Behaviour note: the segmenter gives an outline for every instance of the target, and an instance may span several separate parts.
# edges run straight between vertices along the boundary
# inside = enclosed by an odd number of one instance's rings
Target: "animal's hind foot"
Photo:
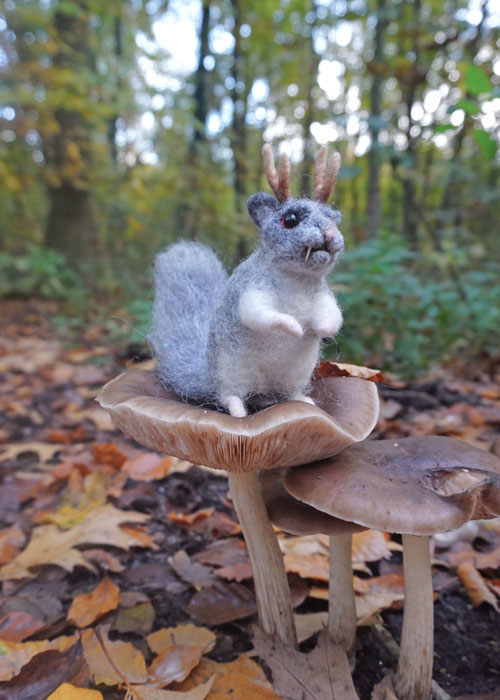
[[[222,403],[228,410],[231,416],[236,417],[243,417],[247,416],[247,411],[243,402],[241,398],[237,396],[230,396],[224,398]]]

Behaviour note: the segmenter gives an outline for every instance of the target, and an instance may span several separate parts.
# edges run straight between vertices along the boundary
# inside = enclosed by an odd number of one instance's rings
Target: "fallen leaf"
[[[97,564],[102,569],[105,571],[109,571],[116,573],[123,571],[125,567],[118,559],[116,556],[105,550],[97,548],[83,550],[82,554],[85,560],[91,563]]]
[[[284,557],[285,566],[287,571],[296,573],[303,578],[311,578],[316,580],[329,581],[329,564],[328,559],[325,555],[314,554],[304,555],[291,553],[287,553]]]
[[[374,530],[365,530],[354,534],[352,540],[352,562],[363,562],[378,561],[379,559],[386,558],[391,556],[391,552],[388,546],[388,541],[382,532]]]
[[[86,476],[82,481],[81,486],[74,480],[70,483],[74,485],[64,495],[61,504],[55,511],[43,514],[37,518],[37,522],[44,523],[53,523],[63,529],[70,529],[83,522],[88,515],[98,507],[106,503],[108,491],[109,481],[104,473],[97,471]]]
[[[85,664],[82,654],[81,646],[78,642],[64,651],[54,649],[42,652],[32,657],[22,668],[18,674],[7,683],[0,683],[0,700],[40,700],[53,692],[63,681],[68,679],[72,680],[85,673]]]
[[[78,634],[70,636],[59,637],[51,641],[15,642],[0,641],[0,681],[5,681],[9,680],[18,674],[23,666],[27,664],[30,659],[36,655],[46,651],[53,650],[64,651],[74,645],[78,640]]]
[[[259,656],[264,659],[271,670],[273,678],[273,688],[278,694],[291,700],[301,700],[306,697],[305,692],[312,698],[337,698],[341,700],[359,700],[353,684],[346,652],[340,645],[335,644],[326,629],[319,632],[317,645],[313,651],[308,654],[304,654],[295,649],[281,645],[276,639],[255,628],[254,633],[254,646]]]
[[[205,700],[212,688],[215,678],[214,674],[207,681],[185,692],[158,689],[147,685],[137,685],[131,687],[139,693],[142,700]],[[213,695],[211,695],[212,700],[215,700]],[[130,700],[136,700],[136,698],[130,698]]]
[[[479,572],[471,562],[464,562],[457,567],[457,574],[460,580],[466,589],[472,604],[476,607],[485,602],[489,604],[498,612],[500,612],[496,597],[489,589],[485,581]]]
[[[65,416],[70,422],[78,424],[87,419],[93,422],[96,426],[98,430],[105,432],[112,432],[115,428],[114,424],[108,412],[98,407],[93,408],[69,411],[65,412]]]
[[[294,615],[297,632],[298,642],[301,643],[327,626],[328,622],[328,612],[315,612],[297,615],[299,614]]]
[[[376,684],[373,689],[371,697],[371,700],[399,700],[395,694],[394,689],[392,682],[392,678],[390,676],[386,676],[381,682]]]
[[[496,547],[490,551],[482,552],[476,550],[470,543],[462,542],[457,546],[446,552],[440,553],[440,558],[443,559],[453,567],[457,567],[464,563],[469,563],[478,569],[497,569],[500,565],[500,546]]]
[[[173,645],[190,645],[203,648],[203,653],[207,653],[212,650],[215,644],[216,638],[215,634],[206,628],[198,626],[190,623],[176,627],[163,628],[152,633],[145,639],[152,651],[157,654],[162,653],[164,649]]]
[[[197,511],[193,513],[181,513],[173,511],[169,514],[168,519],[173,522],[177,524],[184,525],[191,525],[195,522],[201,519],[204,519],[213,514],[214,510],[213,508],[206,508]]]
[[[26,612],[17,610],[13,610],[5,615],[0,620],[0,640],[16,642],[21,642],[47,626],[44,622]]]
[[[241,562],[243,563],[249,561],[248,553],[244,542],[241,538],[232,537],[219,540],[211,543],[203,550],[192,556],[193,560],[206,564],[219,567],[230,566]]]
[[[103,700],[103,696],[99,691],[83,688],[78,688],[68,683],[64,683],[52,693],[46,700]]]
[[[320,378],[337,377],[359,377],[363,379],[375,382],[384,382],[385,380],[382,370],[367,368],[367,367],[343,363],[337,363],[329,361],[320,362],[312,377],[313,381]]]
[[[215,577],[211,569],[197,562],[192,562],[190,558],[184,550],[179,550],[174,556],[169,558],[168,562],[180,578],[191,585],[197,590],[211,586],[215,582]]]
[[[100,617],[109,612],[117,608],[120,598],[120,589],[110,578],[104,578],[95,589],[86,594],[77,595],[74,599],[67,614],[67,619],[78,627],[83,628],[88,627]]]
[[[187,679],[179,684],[175,684],[175,689],[183,691],[193,690],[197,686],[215,675],[211,691],[209,696],[209,700],[253,700],[282,700],[273,690],[264,673],[258,664],[246,656],[240,656],[235,661],[228,663],[220,663],[204,658]]]
[[[35,453],[39,459],[40,462],[47,462],[52,459],[53,459],[56,454],[61,451],[61,446],[42,442],[33,441],[32,442],[7,444],[1,445],[0,462],[4,461],[7,459],[17,459],[21,454]]]
[[[174,461],[173,458],[160,456],[155,453],[145,453],[127,461],[123,464],[122,468],[129,477],[138,481],[149,481],[160,480],[166,477]]]
[[[0,569],[0,580],[16,579],[34,576],[30,568],[46,564],[56,564],[70,572],[78,565],[94,570],[76,547],[83,544],[110,545],[124,549],[141,545],[137,537],[124,531],[119,524],[133,522],[141,523],[150,519],[148,515],[132,511],[120,511],[109,503],[93,510],[82,523],[69,530],[61,531],[54,525],[45,525],[35,528],[28,546],[11,562]]]
[[[253,576],[252,566],[249,559],[245,561],[237,563],[233,565],[220,568],[215,570],[215,574],[220,577],[227,580],[233,580],[239,582],[251,579]]]
[[[256,613],[257,609],[253,593],[242,584],[234,583],[226,583],[218,581],[213,586],[203,589],[195,594],[185,609],[188,615],[200,623],[210,625],[218,625],[247,617]]]
[[[0,565],[2,565],[10,562],[22,548],[26,540],[26,535],[20,527],[14,526],[0,531]]]
[[[99,462],[113,467],[117,469],[123,466],[127,459],[126,455],[122,453],[118,447],[110,442],[105,443],[101,443],[93,445],[92,452],[95,459]]]
[[[375,615],[380,612],[389,608],[396,602],[404,600],[404,594],[389,591],[385,592],[380,591],[367,593],[361,596],[355,596],[357,624],[361,626],[372,624]]]
[[[146,636],[151,630],[153,626],[155,615],[154,609],[149,599],[144,595],[145,600],[139,600],[130,605],[124,605],[124,595],[122,594],[120,601],[120,605],[113,623],[112,629],[122,633],[133,632],[141,636]]]
[[[155,683],[163,686],[171,684],[173,682],[180,682],[186,679],[192,669],[196,667],[200,661],[203,653],[203,647],[190,645],[175,645],[165,647],[159,655],[153,661],[148,670],[150,676]]]
[[[149,534],[143,530],[139,529],[128,524],[121,524],[120,529],[132,539],[135,540],[136,546],[140,546],[158,551],[159,547],[154,540],[153,536]]]
[[[98,639],[94,630],[88,629],[81,632],[84,655],[91,674],[96,684],[119,685],[126,679],[129,683],[142,684],[146,683],[148,676],[145,660],[140,651],[129,642],[109,640],[107,633],[108,626],[99,626],[99,631],[108,656],[112,659],[113,665],[109,661]]]

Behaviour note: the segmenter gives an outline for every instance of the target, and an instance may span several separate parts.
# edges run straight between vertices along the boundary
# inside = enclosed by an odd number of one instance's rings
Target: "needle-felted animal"
[[[151,341],[157,360],[157,373],[162,384],[188,401],[215,403],[238,417],[246,416],[248,404],[259,407],[278,401],[294,399],[312,402],[306,395],[314,368],[319,358],[321,339],[333,336],[341,328],[342,316],[334,295],[324,280],[343,250],[343,238],[338,229],[341,215],[326,204],[334,188],[340,162],[339,153],[332,154],[327,164],[327,149],[323,146],[317,158],[314,177],[315,191],[312,199],[290,197],[290,164],[286,155],[282,155],[277,174],[270,145],[262,149],[266,174],[275,197],[260,191],[250,197],[247,204],[250,215],[260,231],[260,243],[254,253],[240,264],[229,277],[215,253],[207,247],[195,242],[181,242],[173,244],[158,255],[155,264],[155,293]]]

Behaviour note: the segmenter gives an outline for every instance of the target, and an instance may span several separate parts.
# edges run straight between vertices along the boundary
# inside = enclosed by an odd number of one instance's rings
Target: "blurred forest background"
[[[4,0],[0,5],[0,238],[0,296],[39,296],[65,300],[53,322],[65,333],[99,313],[109,331],[134,340],[147,334],[151,295],[149,273],[154,253],[178,237],[199,239],[217,248],[230,267],[251,251],[256,233],[246,211],[246,197],[257,189],[266,189],[260,153],[264,141],[291,154],[295,194],[309,192],[312,166],[320,144],[331,143],[341,152],[343,164],[335,195],[348,251],[331,278],[344,308],[345,328],[329,351],[346,362],[371,362],[410,377],[452,357],[473,358],[498,351],[500,340],[500,160],[500,4],[492,0],[108,0]]]

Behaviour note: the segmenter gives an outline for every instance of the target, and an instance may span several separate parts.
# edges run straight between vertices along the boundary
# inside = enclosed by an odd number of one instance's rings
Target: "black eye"
[[[290,229],[295,227],[299,224],[299,219],[297,215],[293,212],[289,212],[282,218],[281,223],[284,228]]]

